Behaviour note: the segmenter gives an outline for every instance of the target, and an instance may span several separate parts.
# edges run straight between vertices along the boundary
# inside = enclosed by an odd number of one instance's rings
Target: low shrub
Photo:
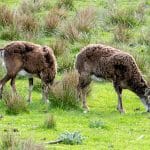
[[[78,144],[76,145],[81,144],[82,144],[84,139],[86,139],[79,133],[81,132],[71,132],[73,133],[67,132],[63,132],[65,133],[62,133],[58,139],[61,140],[62,140],[63,145],[64,144],[75,145]]]
[[[69,132],[67,131],[61,134],[60,135],[58,139],[54,141],[47,142],[47,144],[56,144],[61,143],[71,145],[75,145],[82,144],[84,139],[86,138],[84,137],[80,134],[81,133],[77,131],[73,132]]]

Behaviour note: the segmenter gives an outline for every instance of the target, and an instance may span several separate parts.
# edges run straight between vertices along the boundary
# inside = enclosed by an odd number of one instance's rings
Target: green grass
[[[88,102],[90,109],[90,113],[84,114],[82,110],[72,110],[66,111],[62,109],[49,109],[47,113],[44,111],[48,108],[40,102],[41,98],[40,92],[34,91],[33,94],[33,103],[29,106],[29,113],[20,114],[15,116],[5,114],[5,108],[2,101],[0,104],[0,113],[5,117],[0,120],[0,130],[1,132],[8,128],[12,128],[18,129],[22,139],[25,139],[30,137],[34,139],[35,141],[40,143],[57,139],[59,135],[65,131],[69,131],[71,132],[76,131],[80,131],[82,135],[86,137],[82,144],[78,145],[70,146],[62,144],[54,145],[47,145],[46,147],[49,149],[86,149],[98,149],[138,149],[148,149],[150,145],[149,142],[150,135],[149,134],[150,131],[149,124],[150,115],[146,113],[144,108],[142,104],[139,100],[137,96],[132,93],[128,91],[124,91],[123,98],[123,102],[126,110],[126,114],[122,115],[116,111],[117,97],[111,84],[109,83],[92,83],[92,91],[88,98]],[[57,125],[56,129],[47,129],[43,128],[43,124],[48,113],[54,115]],[[18,89],[22,95],[27,96],[27,89],[26,91],[27,84],[26,80],[17,80],[17,88],[21,84],[23,85]],[[90,128],[89,123],[94,120],[99,120],[105,123],[106,128]],[[136,111],[136,108],[140,108],[141,109]]]

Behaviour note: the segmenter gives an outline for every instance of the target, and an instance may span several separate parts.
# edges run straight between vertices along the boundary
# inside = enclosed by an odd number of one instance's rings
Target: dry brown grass
[[[40,10],[43,6],[45,4],[45,0],[35,0],[35,2],[32,0],[22,0],[20,3],[19,8],[18,9],[21,14],[30,14]]]
[[[122,25],[118,25],[118,27],[117,25],[113,32],[114,38],[115,41],[118,42],[128,42],[131,37],[131,33],[129,29]]]
[[[79,105],[79,101],[77,101],[77,90],[76,92],[78,81],[78,73],[75,71],[69,71],[65,72],[61,81],[55,82],[51,89],[51,93],[49,98],[51,102],[52,106],[59,107],[65,109],[77,108]]]
[[[0,5],[0,25],[5,26],[12,25],[13,23],[13,12],[5,5]]]
[[[45,27],[48,32],[50,32],[54,30],[59,25],[62,20],[62,19],[66,18],[67,14],[65,9],[61,8],[56,8],[56,7],[52,9],[51,9],[45,18]]]
[[[75,23],[72,21],[65,21],[67,22],[64,22],[64,24],[62,24],[61,28],[60,26],[61,36],[62,37],[66,39],[71,41],[69,42],[78,41],[81,37],[81,36],[80,32],[77,28]]]
[[[50,45],[50,46],[53,50],[56,57],[60,56],[61,55],[66,51],[67,47],[67,41],[63,39],[56,39],[56,41],[52,42]]]
[[[19,137],[19,135],[14,132],[13,132],[10,130],[7,131],[1,135],[0,140],[1,140],[0,147],[1,150],[44,150],[45,148],[43,144],[39,144],[35,143],[32,139],[21,140]]]
[[[78,13],[77,11],[77,15],[76,15],[74,23],[75,23],[78,30],[84,32],[89,32],[92,28],[93,27],[94,27],[96,16],[96,9],[92,7],[88,7],[84,9],[79,11]]]
[[[39,27],[39,23],[38,22],[33,16],[29,15],[22,15],[24,16],[19,16],[18,20],[19,20],[20,23],[18,24],[21,28],[23,31],[35,32],[38,31]]]
[[[6,108],[6,112],[9,114],[13,114],[14,115],[24,112],[28,112],[26,100],[25,102],[24,98],[19,95],[14,95],[10,94],[10,92],[5,91],[4,93],[4,97],[3,95],[4,99]]]

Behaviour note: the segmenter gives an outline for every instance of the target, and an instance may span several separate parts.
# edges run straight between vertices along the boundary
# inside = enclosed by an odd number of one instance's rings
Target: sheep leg
[[[118,96],[118,101],[117,110],[121,113],[125,113],[124,108],[123,110],[122,97],[122,89],[118,84],[114,83],[114,87],[116,92]]]
[[[12,90],[12,95],[13,97],[16,93],[17,94],[15,83],[15,80],[16,76],[12,78],[11,77],[11,82],[10,83]]]
[[[80,94],[82,101],[82,109],[83,107],[85,114],[88,110],[89,112],[89,110],[86,99],[86,90],[88,86],[91,82],[91,79],[89,74],[87,73],[81,73],[79,79],[78,90],[77,88],[78,92],[81,91],[81,96]]]
[[[42,82],[42,99],[43,99],[45,103],[49,103],[48,96],[48,85]]]
[[[33,84],[33,78],[30,77],[28,80],[29,80],[29,91],[28,100],[26,100],[30,103],[32,100],[32,96]]]
[[[10,80],[10,76],[8,74],[1,80],[0,81],[0,99],[2,99],[2,96],[3,88],[6,83],[6,82]]]

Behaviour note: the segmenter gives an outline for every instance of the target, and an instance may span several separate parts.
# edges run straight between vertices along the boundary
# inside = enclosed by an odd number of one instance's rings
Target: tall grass
[[[5,91],[3,95],[3,98],[5,102],[6,109],[6,113],[14,115],[16,115],[23,112],[28,112],[27,105],[27,104],[23,97],[20,96],[15,94],[16,95],[11,95],[9,92]]]
[[[5,5],[0,5],[0,25],[3,26],[8,26],[13,24],[13,12]]]
[[[52,129],[56,127],[56,121],[53,115],[48,114],[46,117],[46,119],[45,119],[43,127],[48,129]]]
[[[63,7],[69,9],[73,9],[74,7],[74,0],[58,0],[57,7],[59,8]]]
[[[70,52],[68,51],[65,52],[57,59],[58,63],[58,70],[59,72],[63,72],[65,70],[69,70],[73,68],[74,64],[74,59]]]
[[[0,34],[0,38],[4,40],[19,40],[21,37],[21,35],[18,29],[15,25],[10,25],[12,26],[7,26],[3,28],[2,29],[1,33]]]
[[[61,20],[65,18],[66,17],[66,13],[65,9],[59,8],[55,8],[51,9],[45,18],[45,27],[47,32],[52,32],[55,28],[56,30],[56,27],[60,24]]]
[[[0,148],[2,150],[43,150],[45,149],[44,145],[40,144],[36,144],[32,139],[21,140],[17,134],[11,131],[7,131],[4,133],[2,133],[0,139],[1,139]]]
[[[67,46],[68,42],[66,40],[62,39],[57,39],[51,43],[50,44],[49,46],[53,49],[55,56],[58,57],[65,53],[67,50]]]
[[[78,30],[84,32],[88,32],[93,28],[95,24],[96,14],[96,8],[92,7],[88,7],[86,8],[81,10],[77,12],[74,23],[75,23]]]
[[[64,109],[68,109],[77,108],[79,105],[79,101],[78,103],[76,93],[76,89],[78,82],[78,76],[77,72],[71,71],[67,72],[63,75],[62,81],[55,83],[51,90],[49,97],[50,103],[51,101],[51,106],[54,107],[58,107]]]
[[[114,38],[115,42],[128,42],[130,39],[132,34],[131,33],[130,29],[129,29],[122,25],[118,25],[118,27],[117,25],[113,31]]]

